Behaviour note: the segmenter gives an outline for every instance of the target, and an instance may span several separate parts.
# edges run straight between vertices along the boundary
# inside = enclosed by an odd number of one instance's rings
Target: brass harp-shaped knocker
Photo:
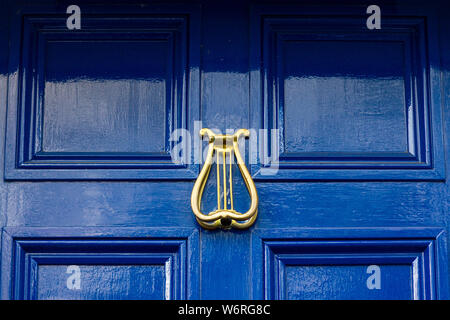
[[[191,206],[198,222],[201,226],[207,229],[215,229],[219,227],[228,229],[232,227],[242,229],[250,227],[256,219],[258,208],[258,197],[255,185],[240,153],[238,143],[240,136],[249,137],[249,131],[245,129],[240,129],[232,135],[217,135],[209,129],[204,128],[199,131],[202,138],[206,133],[209,139],[209,144],[205,163],[194,185],[191,196]],[[250,196],[251,202],[249,210],[245,213],[241,213],[234,210],[233,199],[232,168],[233,153],[235,157],[242,176]],[[213,162],[214,153],[216,153],[217,175],[217,210],[213,211],[208,214],[203,214],[200,210],[202,196]],[[230,208],[228,208],[227,201],[227,163],[226,165],[227,154],[229,157],[229,180],[228,178],[229,190]],[[223,187],[223,206],[221,198],[221,187]],[[222,159],[222,166],[219,165],[220,156]]]

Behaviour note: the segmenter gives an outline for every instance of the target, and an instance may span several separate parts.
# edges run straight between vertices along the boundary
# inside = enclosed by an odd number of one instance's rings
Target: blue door
[[[379,5],[363,1],[348,1],[344,4],[295,1],[197,1],[120,3],[46,0],[0,2],[0,156],[1,297],[9,299],[448,299],[449,176],[450,158],[450,7],[442,1],[380,1]],[[197,221],[191,207],[192,190],[205,162],[208,141],[199,139],[199,130],[208,127],[216,134],[233,134],[239,129],[249,129],[249,139],[238,139],[245,166],[212,164],[198,207],[206,214],[230,205],[238,212],[246,212],[256,198],[245,187],[254,184],[258,195],[258,214],[247,228],[232,228],[224,217],[219,228],[210,231]],[[243,180],[247,169],[252,181]]]

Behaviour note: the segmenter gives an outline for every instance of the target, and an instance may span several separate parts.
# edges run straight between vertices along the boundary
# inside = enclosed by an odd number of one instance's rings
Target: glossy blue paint
[[[446,247],[442,228],[387,228],[383,230],[371,228],[331,229],[316,229],[258,229],[252,235],[253,265],[264,265],[263,269],[254,269],[254,299],[261,299],[432,299],[448,299],[446,288],[447,278],[447,271],[442,262],[446,259]],[[381,289],[371,289],[366,286],[367,267],[372,265],[380,267]],[[265,280],[263,285],[259,280],[262,276]]]
[[[279,130],[280,150],[279,173],[271,178],[263,174],[264,165],[254,165],[252,169],[257,179],[312,180],[444,180],[444,164],[442,142],[440,96],[439,74],[432,63],[439,61],[439,51],[435,46],[436,26],[431,22],[436,19],[433,11],[420,11],[426,17],[390,17],[392,8],[387,4],[384,8],[383,28],[378,32],[369,32],[358,16],[342,18],[335,14],[326,15],[330,9],[301,7],[295,9],[272,6],[255,6],[252,11],[251,38],[252,92],[252,125],[256,128]],[[270,156],[273,152],[268,144],[265,152]],[[291,16],[293,9],[301,13],[298,17]],[[358,10],[354,8],[347,8],[349,14]],[[270,142],[273,138],[270,133],[266,139]],[[428,21],[427,30],[424,21]]]
[[[18,12],[12,22],[12,28],[23,37],[13,37],[10,64],[7,148],[16,150],[6,153],[5,178],[15,180],[56,180],[89,179],[99,180],[166,179],[195,178],[199,167],[186,163],[172,163],[170,153],[173,143],[169,137],[175,129],[190,129],[194,120],[198,119],[199,63],[199,25],[198,6],[181,7],[160,6],[153,8],[154,14],[142,15],[140,9],[130,8],[126,19],[121,19],[122,10],[114,10],[109,16],[98,16],[95,8],[84,10],[82,31],[67,32],[65,14],[49,16],[45,7],[32,8],[18,6]],[[166,14],[156,14],[159,10]]]
[[[382,1],[382,30],[365,29],[367,1],[349,0],[338,6],[335,1],[237,1],[207,0],[154,3],[150,1],[105,3],[81,0],[82,30],[65,30],[66,7],[73,2],[48,0],[40,1],[0,1],[0,168],[0,226],[2,230],[0,286],[3,299],[448,299],[450,189],[449,184],[450,68],[450,6],[443,1]],[[194,120],[202,120],[202,126],[221,130],[243,128],[281,129],[280,169],[276,176],[263,176],[261,162],[249,166],[257,184],[260,203],[258,220],[250,230],[204,231],[197,225],[190,208],[190,193],[200,165],[171,163],[169,134],[174,128],[185,128],[194,135]],[[217,204],[214,169],[206,186],[203,204],[209,211]],[[240,209],[246,209],[250,201],[236,169],[235,202]],[[381,289],[369,289],[366,284],[370,264],[380,266]],[[81,289],[67,288],[68,266],[80,266]]]
[[[181,228],[175,229],[159,228],[24,228],[7,228],[3,231],[2,242],[9,250],[3,250],[2,262],[3,278],[2,299],[160,299],[198,299],[199,274],[198,231],[194,229]],[[73,265],[80,267],[80,289],[72,289],[67,286],[67,267]]]

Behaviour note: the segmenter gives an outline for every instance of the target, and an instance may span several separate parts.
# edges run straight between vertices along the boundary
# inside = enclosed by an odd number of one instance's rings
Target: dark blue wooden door
[[[37,3],[30,1],[1,1],[0,6],[0,156],[1,293],[5,299],[448,299],[448,250],[450,94],[450,7],[442,1],[379,1],[380,14],[367,9],[372,3],[361,1],[332,2],[274,1],[202,1],[105,3],[81,0],[76,3],[50,0]],[[198,159],[207,142],[198,140],[198,131],[204,126],[226,134],[241,128],[250,129],[251,139],[242,142],[246,163],[260,195],[258,217],[253,227],[243,230],[205,230],[197,224],[190,205],[191,191],[202,165]],[[247,210],[250,200],[238,170],[233,170],[234,200],[238,212]],[[206,213],[217,208],[216,178],[212,169],[201,204]],[[68,9],[69,5],[78,5],[79,13]]]

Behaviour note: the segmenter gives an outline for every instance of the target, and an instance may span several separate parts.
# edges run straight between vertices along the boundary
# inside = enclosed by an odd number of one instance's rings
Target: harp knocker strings
[[[203,166],[194,185],[191,196],[191,207],[198,223],[203,227],[207,229],[212,229],[221,228],[228,229],[233,228],[244,229],[249,227],[253,224],[257,217],[258,209],[258,196],[254,182],[250,174],[240,153],[238,144],[240,136],[249,137],[249,130],[245,129],[239,129],[232,135],[220,135],[207,128],[202,128],[200,132],[201,137],[208,136],[209,141],[207,155]],[[250,208],[247,212],[243,213],[234,210],[233,194],[232,171],[233,155],[236,160],[238,167],[243,178],[251,200]],[[217,178],[217,210],[211,212],[207,214],[202,213],[200,209],[201,205],[202,195],[214,160],[214,155],[216,156]],[[229,164],[226,160],[228,156]]]

